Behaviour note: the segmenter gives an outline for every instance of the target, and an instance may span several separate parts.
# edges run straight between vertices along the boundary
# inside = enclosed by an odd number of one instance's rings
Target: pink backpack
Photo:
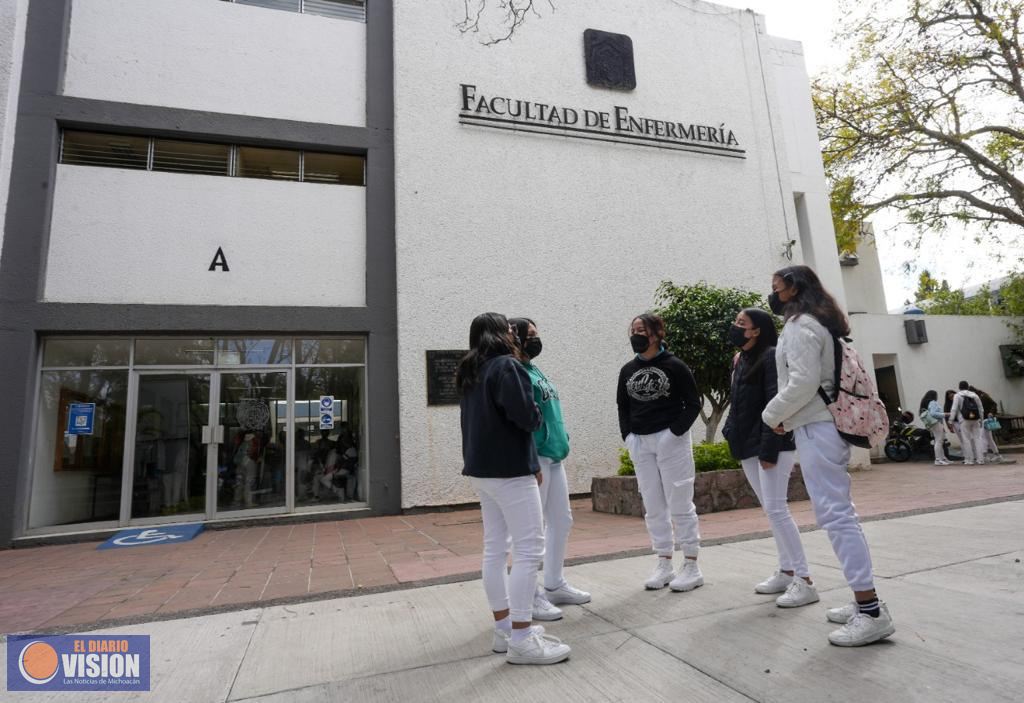
[[[835,359],[834,400],[820,386],[818,392],[832,414],[839,434],[851,445],[869,449],[884,442],[889,434],[889,422],[886,410],[879,398],[874,382],[864,365],[857,351],[838,337],[833,337]]]

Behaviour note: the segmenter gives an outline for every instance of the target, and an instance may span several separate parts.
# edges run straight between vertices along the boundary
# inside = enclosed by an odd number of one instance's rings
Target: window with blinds
[[[75,165],[160,171],[219,176],[227,176],[355,186],[365,186],[365,156],[198,142],[142,136],[122,135],[76,130],[63,130],[59,163]]]
[[[328,17],[361,21],[366,21],[366,0],[225,0],[236,4],[254,6],[272,9],[318,15]]]
[[[153,139],[153,150],[152,170],[228,176],[230,171],[230,157],[231,147],[227,145],[160,139]]]
[[[149,138],[144,137],[128,136],[65,130],[62,137],[61,162],[78,164],[131,169],[147,169],[148,163]]]

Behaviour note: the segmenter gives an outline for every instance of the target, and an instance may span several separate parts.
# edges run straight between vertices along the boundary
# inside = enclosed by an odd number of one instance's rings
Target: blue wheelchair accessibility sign
[[[94,431],[94,424],[96,403],[70,403],[68,413],[68,425],[65,432],[70,435],[92,435]]]
[[[98,549],[107,549],[140,546],[158,544],[172,544],[190,541],[202,531],[204,527],[201,523],[153,528],[143,528],[124,530],[119,532],[105,542],[98,546]]]

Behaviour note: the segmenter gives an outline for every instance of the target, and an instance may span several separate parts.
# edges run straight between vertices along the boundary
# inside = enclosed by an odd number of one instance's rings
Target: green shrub
[[[630,457],[627,449],[623,447],[619,449],[620,465],[618,472],[618,476],[631,476],[635,475],[635,469]]]
[[[706,443],[701,443],[694,446],[693,451],[696,471],[701,472],[734,469],[740,468],[740,463],[732,457],[726,442],[712,444]],[[625,447],[619,449],[620,465],[617,475],[624,476],[635,476],[635,468]]]
[[[701,443],[693,447],[694,460],[697,472],[724,470],[740,468],[740,462],[732,457],[727,442],[721,442],[713,444]]]

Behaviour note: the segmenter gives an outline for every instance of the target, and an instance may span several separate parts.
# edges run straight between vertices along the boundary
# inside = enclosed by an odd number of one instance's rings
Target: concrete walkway
[[[1024,500],[866,523],[880,595],[889,603],[898,631],[889,641],[854,650],[829,646],[823,609],[850,599],[826,537],[820,530],[803,536],[823,602],[795,610],[778,610],[769,597],[753,594],[752,585],[775,567],[773,542],[763,539],[706,548],[700,557],[707,585],[690,593],[645,592],[640,585],[652,565],[650,555],[569,567],[571,582],[594,593],[591,605],[566,608],[566,617],[548,630],[574,647],[569,662],[549,667],[513,667],[490,652],[490,622],[479,580],[302,604],[261,608],[101,630],[105,634],[149,634],[152,638],[152,692],[135,694],[71,694],[74,700],[296,703],[339,701],[458,701],[714,701],[925,703],[1019,701],[1024,687],[1024,655],[1019,634],[1024,627]],[[67,693],[9,693],[4,701],[70,701]]]
[[[345,595],[478,577],[480,568],[481,524],[478,509],[367,519],[206,531],[191,543],[97,551],[95,542],[0,551],[0,633],[75,629],[100,622],[119,624]],[[851,475],[857,508],[865,519],[1024,496],[1024,464],[935,467],[930,464],[883,464]],[[649,552],[649,540],[642,519],[591,512],[588,499],[574,503],[575,523],[567,553],[572,562]],[[760,508],[701,515],[701,531],[705,544],[767,534],[767,522]],[[790,504],[795,518],[803,528],[815,525],[810,503],[804,501]]]

